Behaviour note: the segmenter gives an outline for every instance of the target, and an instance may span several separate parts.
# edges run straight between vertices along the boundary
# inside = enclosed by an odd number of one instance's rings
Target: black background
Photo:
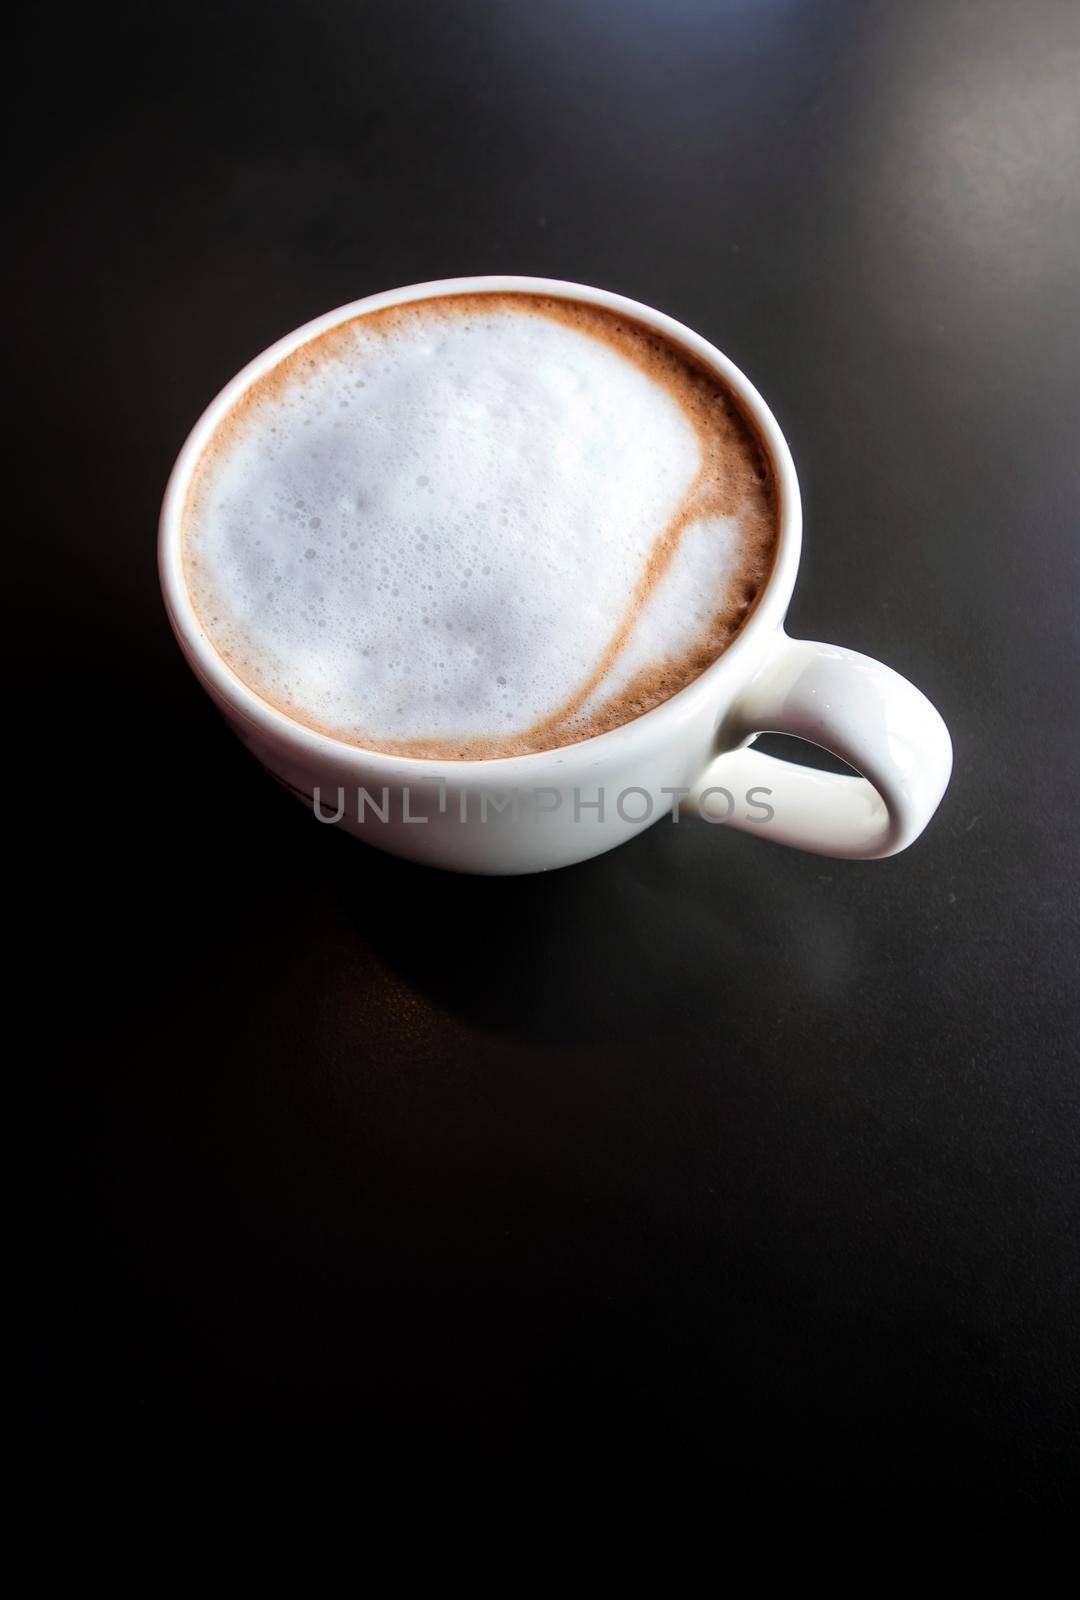
[[[681,1464],[706,1488],[1060,1502],[1071,1493],[1078,1388],[1076,938],[1076,556],[1080,485],[1080,7],[1060,4],[565,1],[221,4],[38,8],[7,82],[16,156],[10,322],[17,473],[33,510],[10,526],[15,660],[40,664],[49,748],[18,784],[30,800],[13,847],[67,862],[39,957],[50,980],[42,1037],[58,1053],[44,1164],[57,1225],[43,1257],[56,1308],[42,1318],[40,1402],[62,1434],[214,1439],[239,1421],[334,1428],[385,1459],[478,1449],[502,1460],[622,1461],[646,1484]],[[700,824],[660,825],[611,856],[539,879],[467,880],[409,868],[321,827],[258,770],[218,720],[175,649],[156,590],[154,519],[171,460],[202,406],[251,355],[307,318],[372,290],[470,272],[532,272],[612,287],[676,315],[727,351],[763,391],[791,442],[806,499],[807,541],[790,629],[875,654],[915,680],[941,708],[956,741],[956,774],[939,814],[915,848],[883,864],[829,863]]]

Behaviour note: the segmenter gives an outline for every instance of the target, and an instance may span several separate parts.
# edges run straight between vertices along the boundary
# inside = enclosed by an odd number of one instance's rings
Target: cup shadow
[[[680,1031],[706,996],[733,1023],[762,1004],[761,983],[747,987],[747,969],[774,974],[765,990],[787,980],[775,953],[790,945],[791,908],[783,870],[778,875],[748,841],[696,822],[661,823],[605,856],[552,873],[502,878],[469,877],[412,865],[343,837],[338,842],[334,895],[344,921],[408,987],[475,1027],[555,1045],[623,1044]]]

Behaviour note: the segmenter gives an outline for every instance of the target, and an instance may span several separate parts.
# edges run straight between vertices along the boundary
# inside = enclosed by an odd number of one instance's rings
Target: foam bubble
[[[299,351],[251,390],[222,426],[199,466],[184,518],[185,566],[192,599],[217,650],[258,693],[299,719],[361,745],[442,754],[494,754],[566,743],[623,720],[687,682],[723,646],[745,612],[747,581],[761,582],[775,532],[770,488],[751,469],[761,452],[713,378],[640,326],[591,308],[529,296],[465,296],[358,318]]]

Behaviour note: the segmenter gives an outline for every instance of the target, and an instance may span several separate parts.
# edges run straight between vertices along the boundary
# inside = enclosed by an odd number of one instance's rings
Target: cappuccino
[[[684,688],[728,647],[751,611],[772,570],[779,523],[773,469],[754,426],[719,376],[682,347],[632,318],[581,302],[527,293],[472,293],[422,300],[360,315],[312,339],[251,385],[217,428],[192,477],[181,528],[185,579],[201,625],[220,656],[257,695],[300,723],[366,749],[423,757],[493,759],[572,744],[637,717]]]

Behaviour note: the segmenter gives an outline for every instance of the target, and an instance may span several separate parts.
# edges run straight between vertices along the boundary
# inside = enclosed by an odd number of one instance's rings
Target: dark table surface
[[[16,135],[14,317],[17,472],[30,487],[31,521],[8,530],[17,581],[12,641],[42,666],[51,754],[19,783],[45,807],[20,836],[69,863],[41,957],[50,975],[46,1039],[76,1022],[71,1081],[51,1104],[58,1198],[48,1274],[65,1314],[50,1319],[41,1396],[67,1430],[101,1421],[161,1439],[258,1418],[363,1430],[366,1448],[426,1455],[468,1444],[503,1459],[622,1460],[643,1477],[686,1463],[704,1487],[1064,1501],[1074,1481],[1078,1345],[1076,558],[1080,487],[1080,7],[1067,1],[824,4],[585,0],[282,4],[37,7],[8,89]],[[407,867],[315,823],[234,742],[187,670],[167,628],[155,578],[155,515],[171,459],[201,407],[250,355],[335,304],[402,283],[472,272],[530,272],[614,288],[678,316],[728,352],[762,390],[791,441],[805,496],[807,540],[790,629],[874,654],[913,678],[940,707],[955,737],[956,774],[937,818],[910,852],[880,864],[831,863],[700,824],[660,825],[606,858],[538,879],[468,880]]]

